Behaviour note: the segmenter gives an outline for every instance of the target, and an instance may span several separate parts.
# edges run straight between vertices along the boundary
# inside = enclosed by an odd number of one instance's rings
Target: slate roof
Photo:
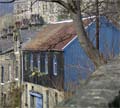
[[[32,29],[27,29],[21,30],[21,37],[23,44],[22,43],[23,46],[30,40],[36,36],[36,32],[37,33],[41,30],[39,28],[35,29],[36,28]],[[9,39],[0,39],[0,52],[4,53],[8,51],[13,50],[14,44],[12,35]]]
[[[66,101],[65,101],[56,107],[57,108],[108,108],[108,104],[112,102],[116,98],[114,97],[118,96],[118,92],[120,91],[120,57],[116,59],[115,59],[107,64],[102,66],[91,75],[91,76],[85,83],[82,87],[78,89],[76,95],[70,99]]]
[[[74,22],[62,22],[64,23],[51,24],[43,28],[42,29],[37,35],[36,38],[35,38],[32,40],[27,44],[26,45],[23,49],[23,50],[32,51],[30,50],[35,51],[41,50],[39,51],[54,50],[61,51],[63,47],[69,43],[76,35],[76,32],[75,27],[73,23]],[[84,26],[88,26],[91,22],[93,20],[89,19],[85,19],[83,20],[84,22]]]
[[[0,52],[1,52],[5,51],[9,49],[9,51],[12,47],[13,49],[13,42],[10,40],[4,39],[0,39]]]

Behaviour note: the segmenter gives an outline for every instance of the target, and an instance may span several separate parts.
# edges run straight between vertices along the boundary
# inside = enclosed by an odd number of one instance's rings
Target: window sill
[[[15,53],[16,55],[19,54],[19,51],[16,51]]]
[[[58,74],[53,73],[55,74],[52,75],[57,76]]]
[[[6,82],[8,83],[12,82],[10,81]]]
[[[15,81],[18,81],[20,79],[16,78],[15,77]]]
[[[1,85],[4,85],[4,83],[1,83]]]

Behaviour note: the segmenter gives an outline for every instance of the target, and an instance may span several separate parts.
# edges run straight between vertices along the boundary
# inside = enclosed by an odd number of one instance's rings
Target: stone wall
[[[57,90],[51,88],[45,87],[38,85],[30,83],[24,83],[24,91],[22,96],[23,96],[22,100],[24,101],[22,103],[23,107],[21,108],[30,108],[30,102],[31,104],[30,99],[30,91],[34,93],[37,93],[42,95],[43,97],[43,108],[47,108],[47,105],[49,105],[49,108],[54,108],[55,107],[57,103],[61,102],[64,98],[64,93]],[[48,95],[49,99],[48,98],[49,102],[47,102],[47,93],[48,91]],[[57,94],[57,97],[54,95]]]

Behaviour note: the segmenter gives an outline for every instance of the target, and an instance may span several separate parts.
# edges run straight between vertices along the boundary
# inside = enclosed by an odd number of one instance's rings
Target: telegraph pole
[[[19,74],[18,78],[19,76],[20,89],[20,108],[22,108],[22,49],[21,51],[22,45],[21,37],[20,30],[20,24],[16,24],[15,26],[14,39],[16,42],[17,46],[16,47],[19,51],[19,60],[20,60],[18,64],[16,65],[19,65],[20,69],[18,76]]]
[[[99,2],[100,1],[96,0],[96,47],[99,51],[99,27],[100,29],[99,24]]]

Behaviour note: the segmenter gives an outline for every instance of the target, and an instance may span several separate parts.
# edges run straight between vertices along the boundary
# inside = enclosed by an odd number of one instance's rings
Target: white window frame
[[[45,73],[48,74],[48,55],[49,54],[45,53]]]
[[[41,70],[41,65],[40,67],[41,63],[40,58],[40,54],[37,55],[38,68],[38,72],[42,71]]]
[[[53,75],[57,76],[58,75],[57,68],[57,58],[55,54],[53,57]]]
[[[30,56],[30,68],[32,72],[33,70],[33,53],[31,53]]]

